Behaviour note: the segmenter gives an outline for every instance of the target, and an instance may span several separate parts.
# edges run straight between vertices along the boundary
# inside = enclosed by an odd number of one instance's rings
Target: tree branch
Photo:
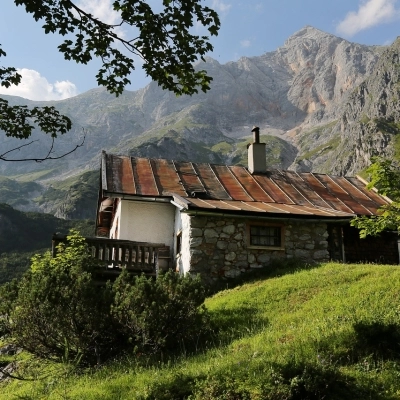
[[[53,150],[54,144],[54,138],[52,138],[52,143],[50,148],[46,156],[44,157],[33,158],[11,159],[5,157],[6,155],[15,151],[19,151],[24,147],[28,146],[37,141],[37,140],[32,141],[19,146],[12,149],[0,155],[0,160],[4,161],[13,162],[30,161],[34,161],[38,163],[48,160],[55,160],[60,159],[74,152],[80,147],[82,147],[85,141],[86,136],[84,135],[81,143],[76,145],[73,149],[59,156],[50,156]]]

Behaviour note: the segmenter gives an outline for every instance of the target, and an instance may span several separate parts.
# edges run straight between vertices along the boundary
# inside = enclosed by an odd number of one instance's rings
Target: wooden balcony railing
[[[104,268],[100,271],[102,275],[118,275],[124,269],[137,274],[143,273],[156,276],[159,269],[159,255],[163,259],[169,258],[169,248],[165,244],[157,243],[133,242],[134,241],[103,238],[85,238],[90,254],[101,262]],[[56,255],[58,243],[66,242],[66,235],[54,234],[52,241],[52,251],[53,257]],[[160,267],[165,270],[165,264]]]

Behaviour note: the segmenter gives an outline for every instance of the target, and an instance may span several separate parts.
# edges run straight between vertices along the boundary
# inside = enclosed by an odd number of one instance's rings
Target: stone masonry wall
[[[262,249],[255,249],[248,246],[246,227],[249,222],[265,222],[258,220],[247,220],[243,218],[236,218],[226,219],[215,217],[196,216],[190,218],[189,242],[190,264],[190,273],[199,273],[204,277],[235,277],[252,269],[266,267],[273,259],[296,258],[310,262],[321,262],[329,259],[327,225],[323,223],[310,222],[306,220],[295,220],[283,223],[284,235],[284,250]]]

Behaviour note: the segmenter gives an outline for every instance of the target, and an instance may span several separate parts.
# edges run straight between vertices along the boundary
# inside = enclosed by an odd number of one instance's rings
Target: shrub
[[[99,287],[95,285],[91,275],[94,269],[98,266],[97,261],[89,255],[83,239],[75,231],[67,239],[67,245],[60,245],[55,259],[48,252],[43,255],[35,256],[32,260],[31,270],[24,276],[19,285],[19,292],[11,315],[12,319],[11,331],[18,345],[41,357],[63,360],[66,356],[74,359],[79,358],[89,363],[99,362],[101,358],[110,354],[117,344],[117,336],[110,316],[111,292],[110,287]]]
[[[108,283],[102,286],[97,285],[91,276],[99,266],[98,261],[90,256],[84,240],[77,232],[72,232],[67,238],[67,244],[59,246],[57,255],[53,258],[49,252],[33,257],[31,268],[18,283],[14,282],[4,286],[0,292],[3,301],[0,307],[0,332],[10,332],[17,345],[40,357],[62,361],[68,359],[81,360],[88,364],[99,363],[123,350],[138,349],[141,353],[152,354],[162,349],[175,349],[178,344],[187,346],[196,342],[208,325],[208,318],[203,303],[205,299],[205,290],[199,278],[181,277],[173,272],[162,275],[156,280],[144,276],[136,277],[130,275],[126,272],[121,274],[114,284]]]
[[[159,276],[156,280],[142,276],[131,277],[126,273],[121,274],[113,285],[114,297],[114,303],[112,307],[112,316],[118,321],[124,334],[128,339],[132,347],[142,352],[149,353],[154,353],[162,349],[175,349],[178,345],[182,346],[193,345],[208,328],[208,317],[203,303],[205,299],[205,291],[199,277],[195,278],[189,276],[183,277],[171,272]]]

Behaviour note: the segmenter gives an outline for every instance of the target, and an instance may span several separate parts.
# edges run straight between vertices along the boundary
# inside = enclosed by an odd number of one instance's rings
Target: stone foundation
[[[241,218],[222,219],[215,217],[196,216],[190,217],[189,240],[188,239],[190,273],[199,273],[206,277],[236,277],[252,269],[267,267],[271,260],[280,259],[296,258],[308,262],[320,262],[329,260],[327,224],[323,223],[309,222],[305,220],[295,220],[281,224],[284,231],[284,237],[282,249],[254,248],[248,245],[247,228],[248,224],[253,222],[269,224],[264,220],[248,220]]]

